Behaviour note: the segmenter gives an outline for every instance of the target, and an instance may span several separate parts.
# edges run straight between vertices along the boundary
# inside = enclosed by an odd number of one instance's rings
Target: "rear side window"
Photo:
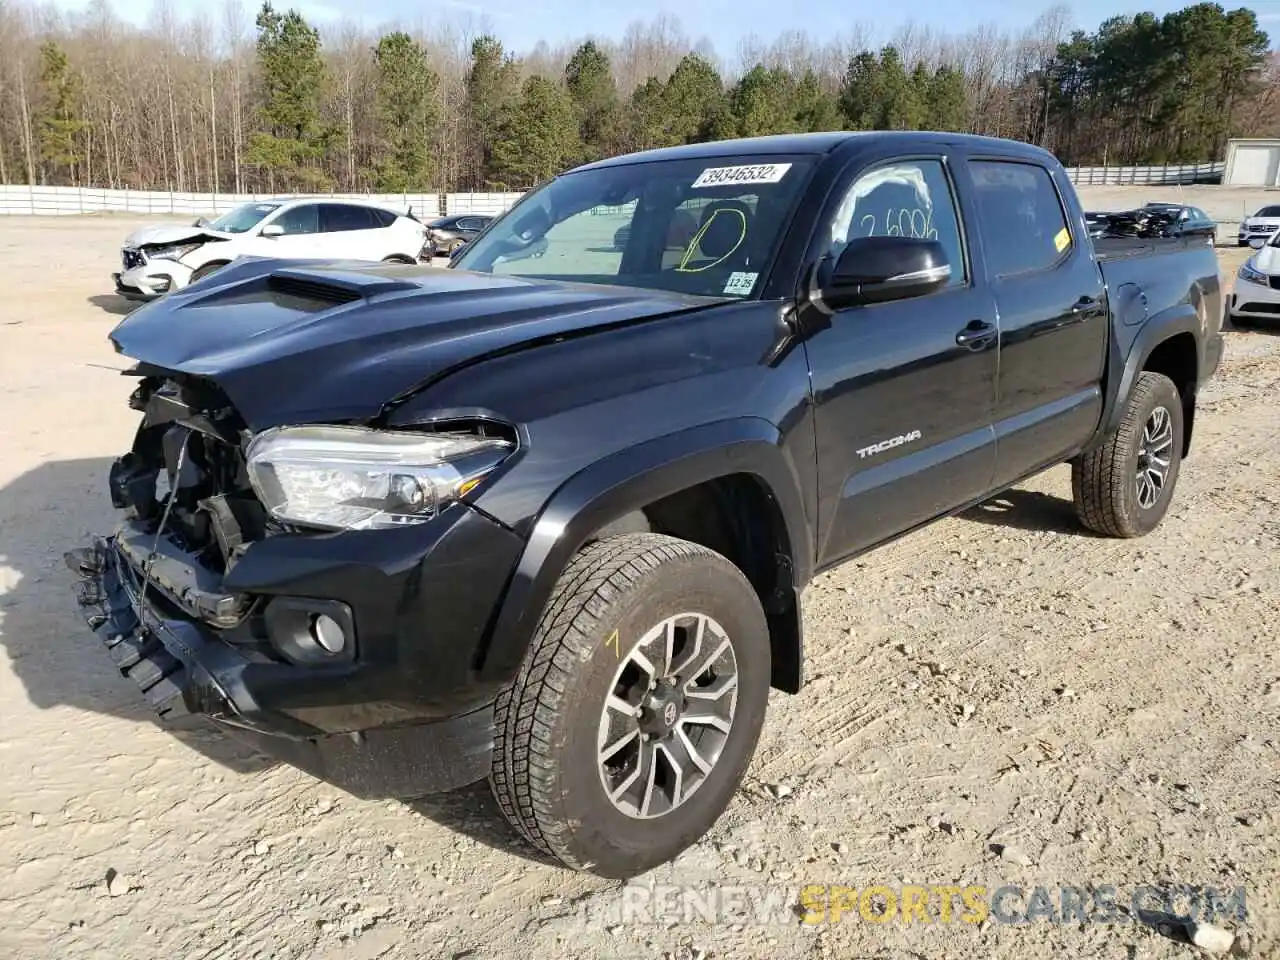
[[[321,210],[322,232],[338,232],[379,228],[381,225],[375,216],[375,211],[369,208],[350,204],[323,204]]]
[[[371,212],[376,222],[376,226],[381,227],[390,227],[397,220],[397,214],[389,210],[377,209],[371,209]]]
[[[1064,258],[1070,249],[1072,241],[1062,204],[1048,171],[1038,165],[1013,161],[983,161],[969,162],[974,182],[980,221],[979,226],[989,270],[993,275],[1006,276],[1051,268]]]

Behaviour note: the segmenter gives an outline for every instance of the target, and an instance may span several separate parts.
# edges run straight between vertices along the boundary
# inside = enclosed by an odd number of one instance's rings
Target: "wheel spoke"
[[[696,620],[696,627],[687,653],[678,666],[673,664],[670,671],[671,675],[685,677],[690,664],[696,661],[704,643],[708,621],[706,617],[699,616]]]
[[[694,685],[694,679],[687,680],[684,686],[687,698],[691,699],[716,701],[737,688],[737,678],[736,673],[718,677],[709,684],[699,687]]]
[[[661,744],[656,749],[655,761],[660,757],[664,760],[672,775],[672,781],[668,800],[671,808],[678,806],[684,799],[685,770],[683,765],[676,757],[676,751],[672,750],[668,744]]]
[[[606,763],[610,760],[624,747],[640,736],[638,729],[632,729],[599,750],[598,758],[600,763]]]
[[[702,775],[708,774],[712,766],[712,762],[705,759],[691,741],[682,723],[676,727],[675,737],[687,755],[689,760]]]
[[[731,720],[713,713],[687,713],[682,719],[682,724],[709,727],[727,735],[731,728]]]
[[[641,755],[644,759],[645,772],[644,779],[645,786],[639,806],[639,812],[642,817],[648,816],[657,786],[656,782],[658,769],[658,748],[654,743],[642,742],[641,749]]]

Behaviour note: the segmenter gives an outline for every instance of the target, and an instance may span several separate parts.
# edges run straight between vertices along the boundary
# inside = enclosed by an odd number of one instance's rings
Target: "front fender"
[[[508,680],[519,669],[538,621],[557,580],[573,555],[595,532],[609,522],[671,494],[715,478],[742,473],[757,476],[771,496],[780,514],[794,571],[793,581],[798,590],[811,576],[813,547],[797,473],[782,448],[782,438],[777,426],[762,418],[747,417],[719,421],[660,437],[610,455],[574,474],[553,493],[539,514],[501,602],[486,647],[481,651],[477,669],[482,678]]]

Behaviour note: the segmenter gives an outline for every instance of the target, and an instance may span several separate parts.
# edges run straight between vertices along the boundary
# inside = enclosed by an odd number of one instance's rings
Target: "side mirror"
[[[1263,237],[1253,237],[1249,239],[1248,243],[1251,248],[1255,250],[1260,250],[1265,246],[1267,239]]]
[[[464,240],[459,242],[449,250],[448,255],[450,260],[454,259],[462,251],[466,245],[466,241]]]
[[[207,217],[201,216],[194,221],[193,226],[197,228],[203,228],[208,226],[211,222]]]
[[[822,297],[832,307],[880,303],[922,296],[933,293],[946,285],[952,275],[945,248],[937,241],[910,237],[876,236],[857,238],[848,243],[833,267],[828,280],[822,284]]]
[[[268,224],[263,227],[260,235],[265,238],[273,238],[278,237],[284,234],[283,226],[279,224]]]

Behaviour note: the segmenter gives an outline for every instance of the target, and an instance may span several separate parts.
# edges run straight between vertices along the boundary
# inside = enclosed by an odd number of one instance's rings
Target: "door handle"
[[[1086,295],[1079,298],[1071,308],[1071,314],[1077,315],[1097,308],[1100,302],[1098,298]]]
[[[956,334],[955,340],[958,345],[967,347],[971,350],[979,350],[996,338],[998,332],[995,325],[979,320],[974,320]]]

